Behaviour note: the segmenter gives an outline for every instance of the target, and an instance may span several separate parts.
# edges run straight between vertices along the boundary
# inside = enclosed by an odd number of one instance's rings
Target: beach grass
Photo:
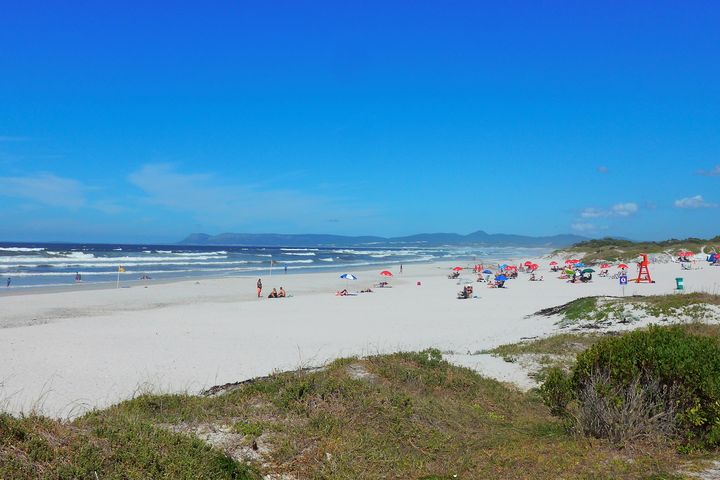
[[[642,444],[631,450],[621,450],[604,440],[579,438],[568,433],[562,422],[552,416],[535,391],[526,393],[444,361],[438,350],[336,360],[320,370],[280,373],[238,385],[211,396],[177,395],[144,395],[65,423],[36,416],[21,417],[0,416],[0,478],[129,478],[180,479],[189,478],[238,479],[285,474],[289,478],[368,479],[381,478],[449,479],[490,478],[681,478],[672,473],[686,467],[690,457],[678,454],[674,449]],[[542,342],[544,351],[555,352],[577,339],[566,338]]]
[[[584,322],[595,323],[609,322],[642,316],[653,317],[662,321],[670,319],[680,319],[698,322],[708,320],[717,320],[718,315],[715,307],[720,306],[720,295],[700,292],[693,293],[641,296],[617,297],[583,297],[559,306],[546,308],[535,313],[538,315],[549,316],[556,315],[560,316],[559,325],[566,327]]]

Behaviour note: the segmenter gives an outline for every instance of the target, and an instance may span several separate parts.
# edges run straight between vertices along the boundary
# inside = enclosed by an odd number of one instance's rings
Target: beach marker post
[[[621,285],[622,289],[622,295],[624,298],[625,290],[625,286],[627,285],[628,281],[627,275],[620,275],[619,280],[619,284]]]
[[[121,273],[125,272],[125,268],[123,266],[119,265],[118,268],[117,276],[116,289],[119,288],[120,273]]]

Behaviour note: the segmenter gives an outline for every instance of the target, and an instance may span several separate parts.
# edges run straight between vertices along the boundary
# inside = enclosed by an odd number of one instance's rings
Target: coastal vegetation
[[[106,479],[113,478],[195,479],[318,478],[348,479],[379,478],[451,479],[456,478],[682,478],[673,472],[689,469],[688,462],[702,457],[682,454],[664,444],[639,442],[634,448],[621,450],[609,439],[578,436],[566,429],[566,419],[553,416],[537,391],[525,392],[445,362],[438,350],[336,360],[322,369],[278,374],[209,391],[206,395],[143,395],[70,421],[57,421],[33,415],[22,417],[0,416],[0,478]]]
[[[576,362],[569,373],[559,368],[549,370],[540,391],[544,400],[553,413],[565,419],[570,427],[582,435],[608,439],[614,443],[622,445],[641,440],[659,443],[675,443],[684,451],[717,447],[720,442],[720,343],[717,336],[697,335],[677,326],[665,327],[651,326],[645,330],[638,330],[616,337],[603,339],[577,355]]]
[[[559,326],[571,326],[580,324],[590,328],[594,326],[619,322],[626,323],[649,317],[662,321],[673,319],[681,319],[687,321],[700,321],[717,319],[720,315],[720,295],[701,292],[681,294],[617,297],[602,297],[596,296],[579,298],[565,304],[540,310],[537,314],[547,316],[556,315],[560,317]]]
[[[582,241],[562,250],[557,250],[555,254],[580,256],[582,261],[586,263],[596,263],[602,261],[631,261],[636,258],[642,253],[651,254],[665,253],[676,254],[681,250],[689,250],[697,253],[703,248],[707,251],[720,249],[720,235],[709,239],[691,238],[660,241],[635,242],[630,240],[607,237],[605,238]]]

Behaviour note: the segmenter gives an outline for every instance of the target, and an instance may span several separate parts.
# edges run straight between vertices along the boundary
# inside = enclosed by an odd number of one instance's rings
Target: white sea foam
[[[0,247],[0,251],[13,252],[38,252],[46,250],[44,249],[46,248],[41,248],[21,247]]]
[[[171,257],[167,256],[157,257],[132,257],[128,256],[118,257],[97,257],[79,252],[75,252],[66,256],[44,257],[30,256],[0,257],[0,264],[35,265],[44,265],[66,263],[70,263],[74,265],[83,265],[88,263],[121,264],[137,262],[148,263],[160,263],[178,261],[183,260],[183,257]],[[189,257],[185,261],[192,262],[203,260],[214,260],[219,261],[228,258],[212,255]]]
[[[311,251],[315,252],[320,250],[316,248],[280,248],[281,251],[287,251],[291,252],[296,251]]]
[[[283,255],[296,256],[314,256],[317,255],[313,252],[284,252]]]
[[[328,258],[321,258],[318,260],[322,261],[329,262],[334,262],[334,259],[330,257]]]

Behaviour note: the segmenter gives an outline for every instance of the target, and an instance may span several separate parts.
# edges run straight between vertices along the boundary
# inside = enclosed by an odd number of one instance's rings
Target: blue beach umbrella
[[[499,264],[499,268],[502,270],[503,270],[509,265],[505,264],[501,264],[500,266]]]
[[[350,273],[345,273],[339,276],[341,277],[339,278],[347,280],[346,281],[346,289],[349,282],[349,280],[357,280],[357,277],[354,275]]]
[[[585,267],[585,264],[581,262],[577,263],[575,265],[576,269],[578,267],[583,268],[581,267]]]
[[[509,278],[504,275],[500,275],[495,277],[495,279],[498,281],[504,281],[509,280],[507,279]]]
[[[492,270],[486,269],[481,272],[484,274],[491,274],[494,272],[490,271]]]

